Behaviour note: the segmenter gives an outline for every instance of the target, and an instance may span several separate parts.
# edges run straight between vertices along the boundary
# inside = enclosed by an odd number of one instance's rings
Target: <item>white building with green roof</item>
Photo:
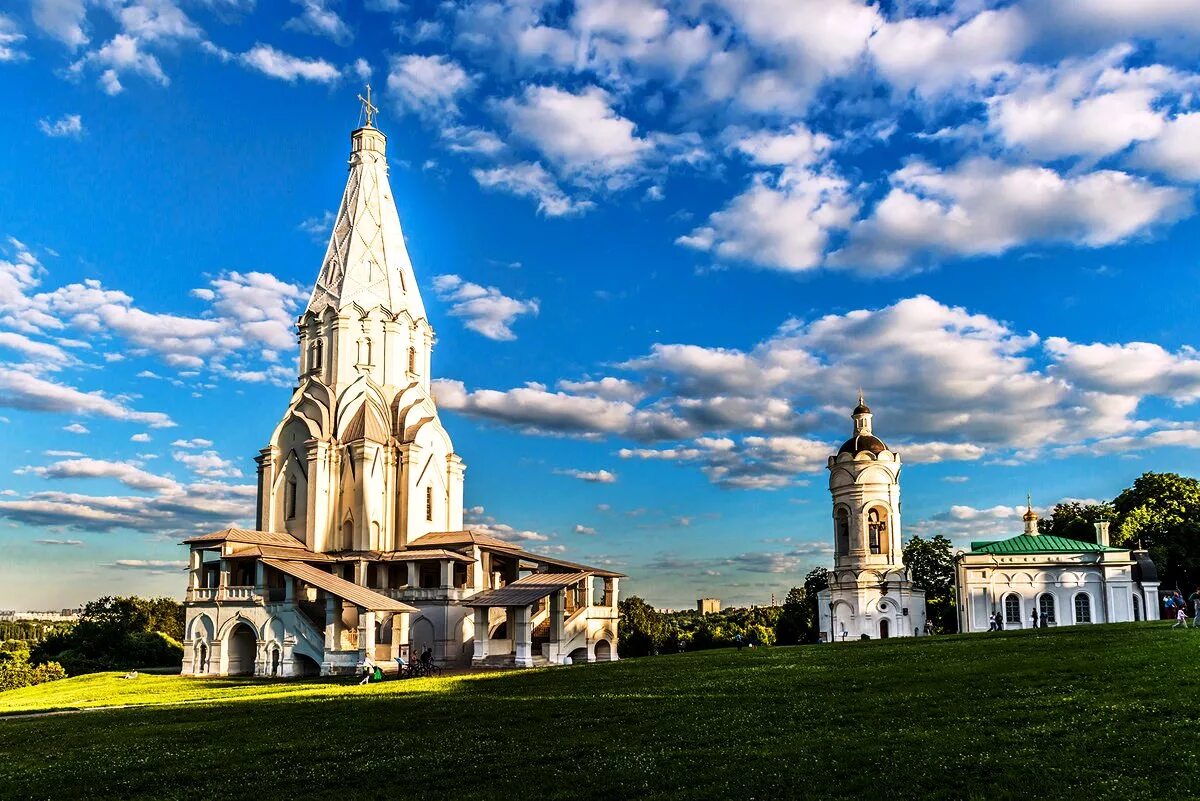
[[[1097,543],[1038,533],[1037,517],[1030,504],[1024,516],[1025,529],[1023,534],[1004,540],[971,543],[971,549],[956,555],[956,582],[960,632],[989,631],[999,614],[1005,629],[1138,621],[1158,617],[1158,575],[1147,553],[1109,545],[1108,522],[1096,523]]]

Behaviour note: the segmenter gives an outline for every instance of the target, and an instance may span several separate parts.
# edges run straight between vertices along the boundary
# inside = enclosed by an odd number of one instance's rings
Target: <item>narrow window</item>
[[[836,544],[836,556],[843,556],[847,555],[849,551],[849,518],[847,510],[843,508],[839,508],[835,514]]]
[[[886,535],[886,523],[879,509],[872,509],[868,514],[868,531],[869,549],[872,554],[878,554],[882,552],[882,543]]]
[[[297,484],[294,478],[289,478],[287,482],[285,493],[285,515],[286,519],[291,520],[296,517]]]
[[[1078,593],[1075,598],[1075,607],[1076,623],[1091,623],[1090,598],[1086,593]]]
[[[1020,599],[1016,594],[1009,594],[1005,599],[1004,606],[1006,623],[1019,625],[1021,622]]]
[[[311,346],[310,371],[317,371],[321,370],[323,365],[323,342],[318,340]]]
[[[416,365],[416,347],[410,347],[408,351],[408,372],[414,374],[417,372]]]
[[[433,490],[431,486],[426,486],[426,519],[429,523],[433,521]]]

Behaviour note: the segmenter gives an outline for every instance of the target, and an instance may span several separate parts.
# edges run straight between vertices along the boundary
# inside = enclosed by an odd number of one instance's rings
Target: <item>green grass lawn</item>
[[[108,673],[0,694],[0,714],[135,703],[124,709],[0,721],[0,798],[227,799],[385,799],[880,798],[1186,798],[1200,794],[1200,632],[1169,630],[1165,624],[1136,624],[825,646],[706,652],[594,665],[360,686],[318,681],[277,683],[151,676],[125,682]]]

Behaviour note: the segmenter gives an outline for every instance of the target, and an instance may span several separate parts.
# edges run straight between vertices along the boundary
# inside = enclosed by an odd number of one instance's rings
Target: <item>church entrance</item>
[[[879,626],[879,635],[881,639],[887,639],[889,636],[889,621],[886,619],[881,619]]]
[[[253,630],[248,625],[239,624],[231,632],[227,642],[228,656],[228,676],[242,676],[254,674],[257,645],[257,639]]]

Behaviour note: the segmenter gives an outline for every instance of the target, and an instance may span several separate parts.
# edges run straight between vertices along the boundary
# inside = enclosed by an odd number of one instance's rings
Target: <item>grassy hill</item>
[[[1200,784],[1200,632],[1172,630],[1160,623],[824,646],[708,652],[567,668],[357,686],[328,682],[269,683],[156,676],[125,682],[108,673],[0,694],[0,714],[121,704],[135,707],[0,721],[0,798],[239,799],[345,798],[350,799],[819,798],[1117,798],[1194,797]]]

